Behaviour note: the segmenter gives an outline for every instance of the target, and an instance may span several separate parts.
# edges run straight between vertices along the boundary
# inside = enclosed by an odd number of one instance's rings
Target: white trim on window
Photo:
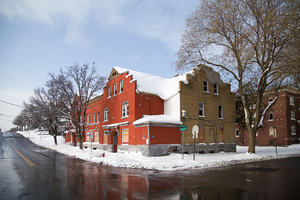
[[[111,98],[111,86],[109,86],[108,89],[108,97],[106,98]]]
[[[205,93],[209,93],[209,85],[207,80],[205,80],[204,83],[204,88],[203,88]]]
[[[290,112],[291,118],[291,120],[295,120],[295,112],[293,111]]]
[[[205,117],[204,110],[204,103],[203,102],[199,102],[199,117]]]
[[[215,95],[219,95],[218,90],[218,84],[216,83],[214,83],[214,93]]]
[[[119,85],[119,94],[122,93],[123,93],[123,79],[121,79]]]
[[[107,122],[108,120],[108,110],[107,106],[104,110],[104,122]]]
[[[117,94],[117,83],[114,83],[113,88],[113,96],[116,96]]]
[[[122,103],[122,117],[120,118],[124,118],[129,117],[129,105],[128,101],[126,101]]]
[[[289,97],[290,103],[290,105],[294,105],[294,97]]]

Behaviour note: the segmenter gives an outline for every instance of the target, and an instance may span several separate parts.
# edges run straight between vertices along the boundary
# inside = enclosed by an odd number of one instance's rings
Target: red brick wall
[[[181,135],[180,128],[178,127],[164,127],[150,126],[150,143],[151,145],[158,144],[180,144],[181,142]]]

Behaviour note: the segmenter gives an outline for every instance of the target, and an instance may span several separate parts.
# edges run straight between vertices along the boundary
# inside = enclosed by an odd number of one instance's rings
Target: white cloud
[[[148,39],[158,40],[164,43],[172,52],[177,51],[180,41],[181,35],[185,26],[185,19],[198,3],[198,0],[192,0],[188,1],[182,0],[146,0],[142,1],[138,0],[129,0],[125,1],[121,0],[110,1],[74,0],[25,0],[21,1],[15,0],[2,0],[0,3],[0,14],[9,20],[30,21],[41,23],[52,28],[62,26],[66,27],[64,39],[67,43],[84,47],[89,47],[89,42],[85,28],[88,23],[97,23],[99,27],[109,30],[120,30],[129,32]]]

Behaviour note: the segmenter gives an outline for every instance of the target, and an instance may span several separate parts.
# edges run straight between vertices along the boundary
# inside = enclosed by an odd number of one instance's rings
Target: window
[[[129,142],[129,134],[127,133],[129,133],[128,130],[129,129],[122,129],[122,144],[128,144]]]
[[[290,105],[294,105],[294,98],[293,97],[289,97],[290,101]]]
[[[103,144],[108,144],[108,134],[109,132],[108,131],[104,131],[103,142]]]
[[[296,135],[296,127],[295,126],[291,126],[291,135]]]
[[[208,92],[207,93],[209,92],[208,87],[208,83],[205,79],[204,84],[204,92]]]
[[[108,108],[105,108],[104,111],[104,122],[108,121]]]
[[[219,119],[223,119],[223,107],[221,106],[219,106]]]
[[[120,83],[119,86],[120,84],[119,89],[119,93],[122,93],[123,91],[123,80],[124,79],[120,80]]]
[[[109,86],[108,89],[108,98],[112,97],[111,96],[111,86]]]
[[[129,105],[128,101],[126,101],[122,103],[122,118],[130,116],[129,115]]]
[[[236,133],[236,137],[239,137],[239,130],[237,128],[235,132]]]
[[[117,95],[117,83],[114,83],[114,88],[113,86],[114,92],[114,96]]]
[[[295,120],[295,112],[292,111],[290,112],[291,116],[291,120]]]
[[[270,112],[269,115],[269,121],[273,121],[274,120],[274,116],[273,112]]]
[[[100,113],[98,110],[97,115],[97,123],[99,123],[99,119]]]
[[[274,100],[271,98],[269,98],[268,103],[269,106],[272,102]]]
[[[86,142],[89,142],[90,140],[90,132],[87,132],[86,135]]]
[[[199,117],[204,117],[204,105],[201,101],[199,104]]]
[[[218,84],[216,82],[214,85],[214,94],[218,94]]]
[[[86,122],[89,123],[89,114],[87,114],[86,117]]]
[[[93,116],[93,123],[96,123],[96,113],[94,111]]]

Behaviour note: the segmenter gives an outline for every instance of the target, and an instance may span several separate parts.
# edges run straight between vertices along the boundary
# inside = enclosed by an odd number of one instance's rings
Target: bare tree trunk
[[[82,151],[83,149],[82,136],[81,134],[78,138],[79,142],[79,147]]]
[[[57,136],[56,135],[57,134],[53,135],[55,145],[57,145]]]
[[[256,136],[256,132],[255,134],[252,128],[250,131],[249,129],[249,142],[248,153],[253,153],[254,155],[255,151]]]

